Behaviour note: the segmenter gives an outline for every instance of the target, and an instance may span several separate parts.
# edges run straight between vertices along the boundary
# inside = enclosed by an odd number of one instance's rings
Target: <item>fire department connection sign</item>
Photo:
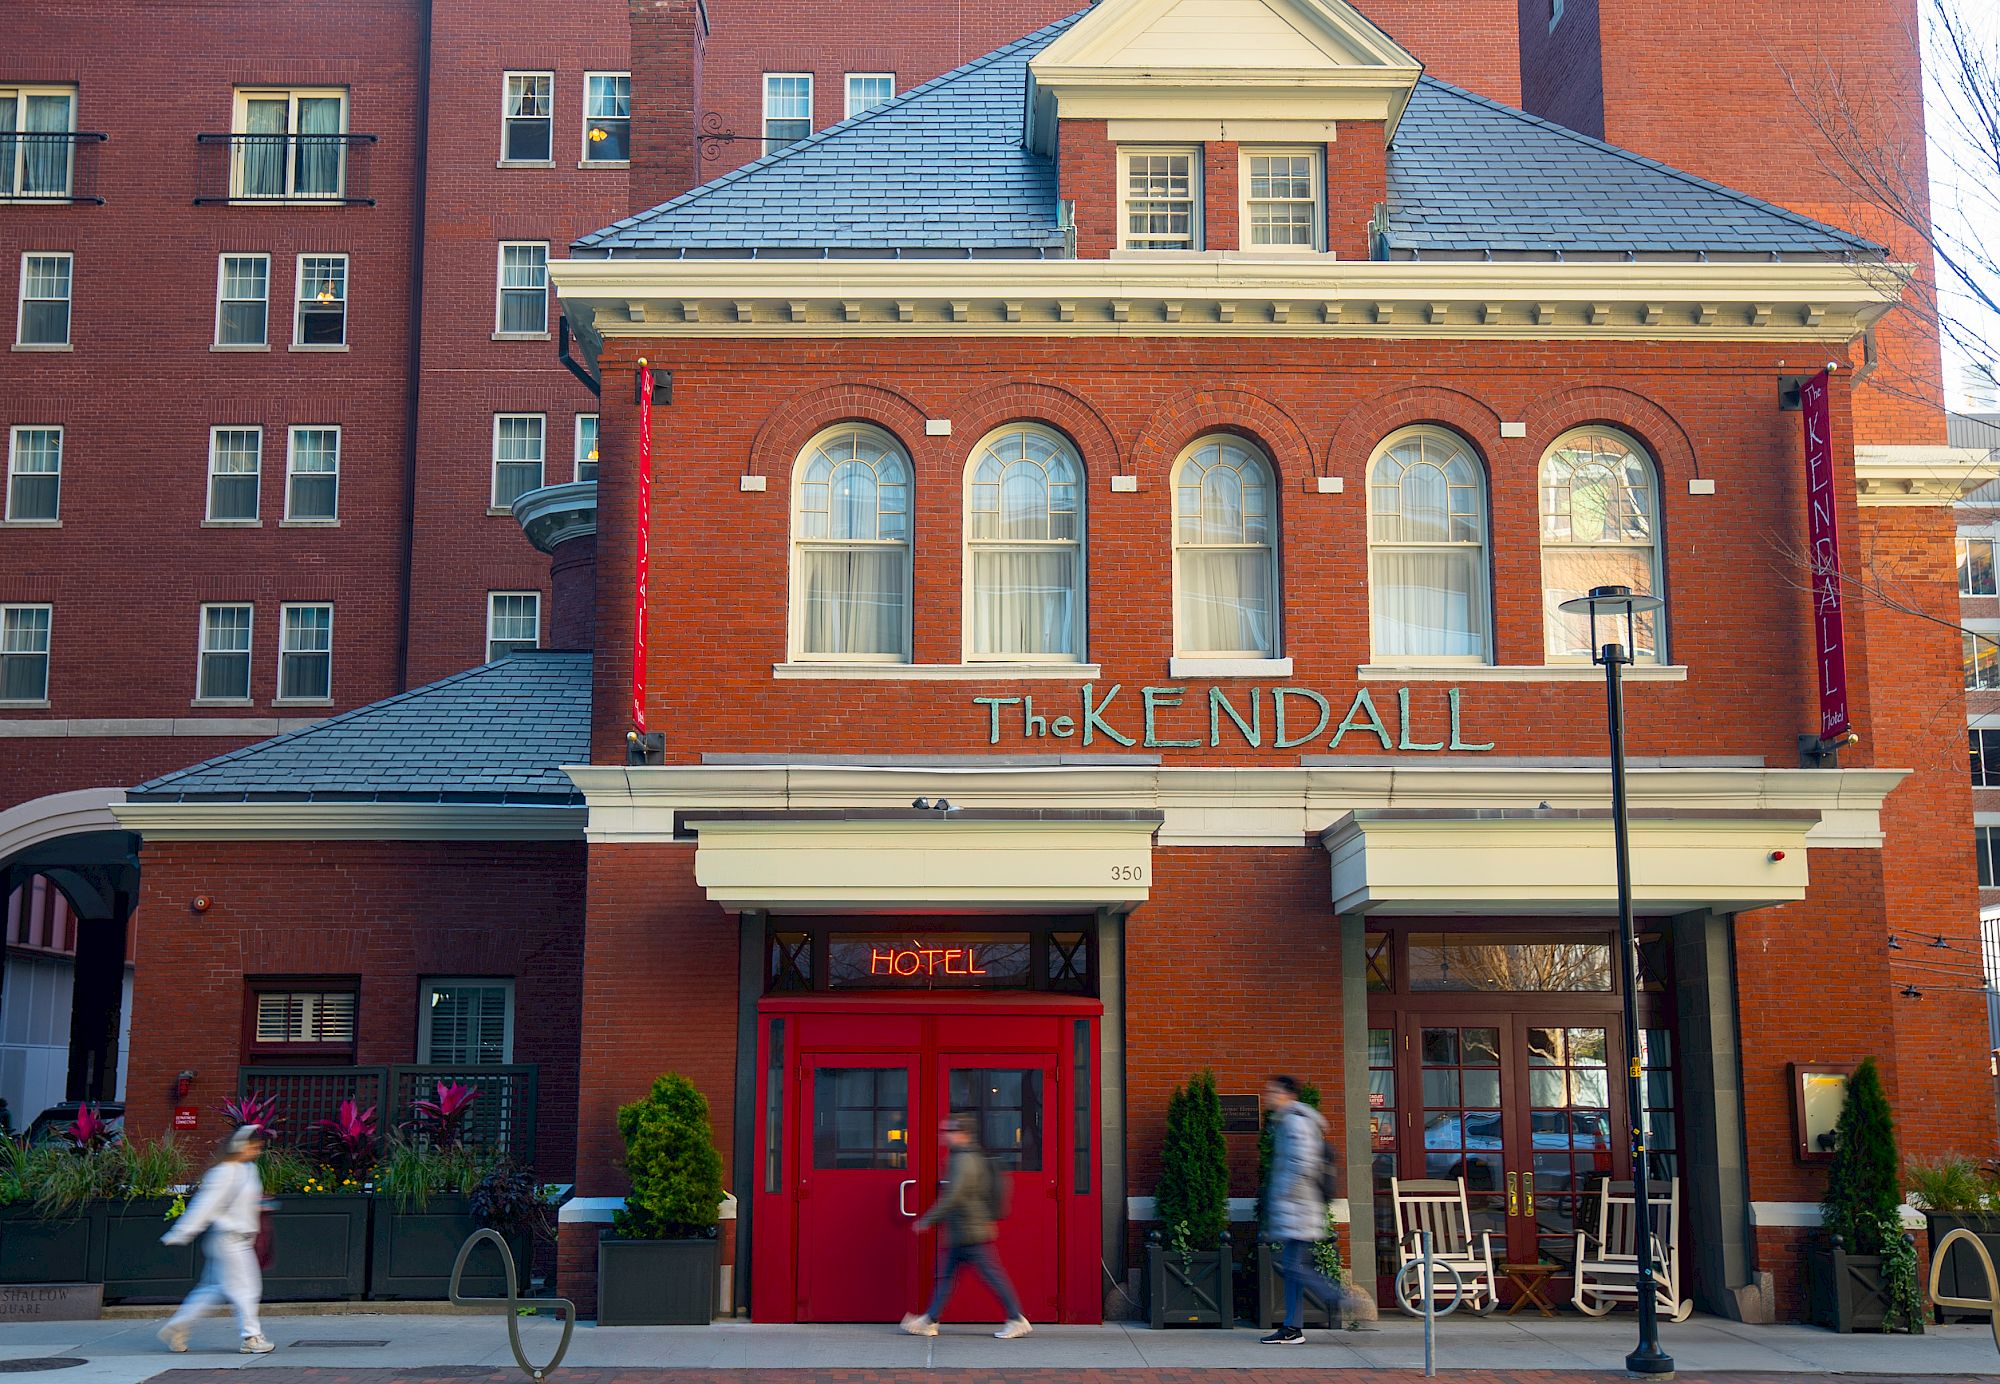
[[[1850,729],[1846,692],[1843,617],[1828,373],[1824,371],[1804,382],[1800,390],[1804,435],[1808,501],[1808,538],[1811,556],[1812,598],[1820,687],[1820,736],[1823,740],[1845,735]]]

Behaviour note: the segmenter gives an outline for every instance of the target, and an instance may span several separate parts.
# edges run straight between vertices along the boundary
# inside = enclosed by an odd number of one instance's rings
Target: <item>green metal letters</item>
[[[1405,688],[1396,689],[1396,735],[1391,730],[1368,687],[1356,688],[1345,714],[1325,746],[1336,750],[1350,731],[1373,735],[1382,749],[1406,752],[1489,752],[1495,742],[1473,742],[1466,739],[1462,689]],[[1323,735],[1331,718],[1331,702],[1317,690],[1297,686],[1247,687],[1248,715],[1241,706],[1243,694],[1218,685],[1206,688],[1208,723],[1207,748],[1223,746],[1225,719],[1248,748],[1264,748],[1263,706],[1267,689],[1272,706],[1271,749],[1285,750],[1309,745]],[[1122,684],[1111,684],[1100,697],[1095,683],[1081,684],[1079,716],[1037,712],[1033,696],[981,695],[970,700],[987,709],[988,744],[1002,744],[1002,708],[1019,707],[1019,736],[1023,741],[1078,738],[1085,747],[1102,737],[1127,748],[1141,743],[1140,738],[1122,732],[1110,717]],[[1143,745],[1148,748],[1202,748],[1197,726],[1184,723],[1187,713],[1199,714],[1200,698],[1189,708],[1184,686],[1145,686],[1140,689]],[[1443,690],[1448,733],[1447,740],[1419,740],[1419,727],[1437,726],[1435,693]],[[1311,703],[1318,713],[1310,728],[1295,734],[1293,728],[1301,719],[1298,703]]]

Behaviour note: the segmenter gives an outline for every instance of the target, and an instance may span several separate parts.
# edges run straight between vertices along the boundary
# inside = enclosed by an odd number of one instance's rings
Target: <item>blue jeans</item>
[[[938,1321],[951,1293],[957,1272],[961,1265],[970,1266],[984,1281],[1000,1301],[1008,1321],[1023,1316],[1013,1289],[999,1261],[994,1243],[984,1243],[950,1246],[941,1252],[934,1294],[925,1315],[933,1322]]]
[[[1284,1280],[1285,1327],[1298,1328],[1302,1325],[1304,1293],[1310,1288],[1337,1322],[1340,1306],[1347,1296],[1346,1290],[1319,1270],[1310,1256],[1315,1242],[1303,1240],[1285,1240],[1279,1268]]]

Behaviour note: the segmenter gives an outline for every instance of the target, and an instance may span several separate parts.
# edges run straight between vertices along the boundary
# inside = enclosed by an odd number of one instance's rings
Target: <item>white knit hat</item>
[[[254,1124],[245,1124],[238,1127],[230,1136],[225,1145],[225,1151],[230,1154],[240,1153],[254,1141],[262,1141],[266,1138],[262,1126]]]

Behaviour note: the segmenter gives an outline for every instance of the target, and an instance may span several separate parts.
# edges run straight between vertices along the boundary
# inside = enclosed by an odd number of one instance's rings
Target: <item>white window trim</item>
[[[1212,667],[1218,676],[1226,665],[1255,666],[1245,677],[1267,672],[1276,664],[1291,662],[1283,656],[1284,640],[1282,565],[1279,550],[1281,531],[1277,469],[1263,448],[1236,433],[1205,433],[1185,446],[1169,472],[1171,573],[1173,652],[1170,665],[1186,664],[1196,668]],[[1197,450],[1218,442],[1235,446],[1257,457],[1264,464],[1270,508],[1266,519],[1272,539],[1264,546],[1269,555],[1273,647],[1268,650],[1188,651],[1182,644],[1181,609],[1181,553],[1186,549],[1251,547],[1255,545],[1229,545],[1183,544],[1180,531],[1179,491],[1181,474]]]
[[[66,438],[64,424],[18,424],[9,428],[5,495],[0,497],[0,510],[4,510],[4,521],[11,527],[61,527],[61,495]],[[17,475],[54,476],[56,480],[57,496],[54,516],[47,518],[17,517],[13,511],[14,482]],[[53,431],[56,435],[56,470],[52,472],[16,472],[22,433]]]
[[[303,351],[344,351],[348,346],[349,312],[352,268],[351,257],[347,252],[301,252],[295,258],[295,308],[291,349]],[[310,259],[341,261],[342,296],[339,300],[341,312],[341,341],[337,343],[303,343],[303,316],[308,306],[319,307],[316,298],[310,299],[306,296],[306,261]]]
[[[1238,204],[1239,250],[1250,254],[1291,256],[1324,253],[1326,233],[1326,163],[1324,146],[1280,145],[1267,146],[1243,145],[1239,152],[1238,174],[1239,196]],[[1307,245],[1253,245],[1251,241],[1251,190],[1250,158],[1257,156],[1302,156],[1310,160],[1313,199],[1311,243]]]
[[[2000,619],[1986,618],[1963,619],[1959,622],[1961,637],[1961,662],[1963,657],[1963,642],[1968,637],[1993,643],[2000,652]],[[1967,693],[1990,694],[2000,690],[2000,688],[1965,685],[1961,689]],[[1988,713],[1974,711],[1969,713],[1972,717],[1979,717]],[[1961,679],[1964,674],[1961,666]]]
[[[220,609],[243,609],[249,611],[249,647],[244,651],[254,687],[255,606],[252,601],[218,601],[202,603],[198,609],[197,654],[194,706],[227,706],[250,705],[254,699],[251,694],[240,697],[219,697],[211,695],[204,684],[206,656],[211,653],[236,652],[210,649],[207,645],[208,612]]]
[[[772,154],[769,126],[774,118],[771,114],[771,78],[802,78],[806,84],[806,132],[800,139],[809,137],[813,133],[814,103],[816,98],[814,73],[801,71],[773,71],[761,73],[760,81],[760,155]],[[787,141],[786,148],[799,141]],[[781,117],[788,120],[796,117]]]
[[[349,133],[350,108],[349,91],[343,87],[283,86],[235,87],[232,102],[232,134],[252,134],[247,128],[248,101],[283,96],[288,99],[287,135],[294,137],[301,133],[297,128],[299,99],[337,98],[339,102],[339,135]],[[285,196],[244,196],[242,189],[240,153],[232,142],[229,175],[230,198],[233,205],[274,206],[339,206],[345,200],[349,150],[344,143],[339,148],[338,182],[333,195],[296,196],[296,144],[288,145]]]
[[[601,459],[601,413],[578,413],[573,420],[573,464],[572,481],[580,481],[584,479],[580,474],[581,468],[587,461],[595,467]],[[586,419],[595,420],[597,425],[597,439],[595,444],[599,451],[599,460],[593,460],[586,457],[583,445],[584,423]]]
[[[1492,479],[1478,450],[1460,432],[1435,424],[1418,424],[1395,429],[1381,440],[1374,449],[1363,472],[1366,576],[1369,604],[1370,668],[1483,667],[1494,665],[1495,639],[1493,601]],[[1446,439],[1467,451],[1482,481],[1482,521],[1479,547],[1486,652],[1482,655],[1386,656],[1381,651],[1377,626],[1373,558],[1378,545],[1373,536],[1373,470],[1390,449],[1403,439],[1420,434]],[[1447,547],[1460,545],[1396,545],[1381,546]]]
[[[342,425],[333,424],[294,424],[287,427],[287,449],[285,479],[284,523],[296,526],[336,527],[339,523],[339,508],[344,442]],[[300,431],[317,432],[332,432],[334,440],[334,469],[331,473],[334,487],[333,513],[329,516],[295,517],[292,508],[292,482],[298,474],[317,476],[329,473],[300,473],[296,471],[297,435]]]
[[[851,119],[863,112],[894,98],[896,94],[896,73],[887,71],[847,72],[844,77],[843,93],[844,97],[843,119]],[[881,102],[877,102],[856,109],[854,88],[857,80],[877,80],[886,78],[890,84],[890,95]]]
[[[555,74],[553,70],[510,69],[502,72],[500,139],[497,167],[545,167],[554,165],[555,148],[553,124],[556,101]],[[519,159],[510,157],[508,151],[508,127],[510,120],[535,118],[511,116],[508,112],[508,94],[509,80],[516,77],[546,77],[549,84],[549,115],[545,118],[549,126],[549,157],[542,159]]]
[[[494,645],[497,641],[494,626],[497,613],[496,609],[497,597],[528,597],[533,601],[535,612],[535,631],[534,648],[540,649],[541,628],[543,611],[540,591],[532,590],[492,590],[487,593],[486,616],[485,661],[491,663],[495,656]]]
[[[271,299],[273,256],[265,252],[243,251],[230,251],[218,253],[215,301],[215,320],[210,349],[221,351],[269,351],[271,338],[270,305]],[[225,299],[226,262],[231,259],[261,259],[264,263],[264,333],[262,342],[224,342],[221,337],[224,302],[252,302],[250,299]]]
[[[50,205],[63,203],[75,195],[75,163],[76,141],[72,139],[68,146],[63,192],[59,195],[32,196],[8,191],[15,186],[15,174],[28,148],[27,142],[21,142],[16,151],[17,164],[15,169],[0,170],[0,204]],[[69,123],[66,131],[49,133],[78,133],[79,88],[74,85],[39,83],[0,84],[0,91],[9,94],[17,103],[17,133],[26,110],[26,97],[62,95],[69,97]]]
[[[629,83],[632,74],[628,71],[614,70],[586,70],[583,75],[580,94],[582,119],[579,133],[580,151],[578,168],[629,168],[630,160],[591,159],[589,134],[592,117],[589,109],[591,78],[625,78]],[[629,155],[631,117],[626,118],[628,129],[627,149]],[[629,109],[629,90],[628,86],[628,113]]]
[[[425,978],[420,981],[417,1003],[418,1014],[417,1061],[421,1064],[432,1063],[432,1037],[429,1019],[431,1008],[429,1001],[431,990],[455,985],[504,988],[507,995],[504,1028],[502,1066],[514,1062],[516,1026],[516,980],[510,977],[442,976]]]
[[[29,708],[42,708],[50,705],[49,694],[52,690],[54,629],[53,604],[48,602],[0,602],[0,631],[4,631],[6,612],[20,610],[46,610],[49,616],[47,642],[40,656],[44,662],[44,695],[38,699],[0,699],[0,707]]]
[[[788,560],[789,567],[788,662],[840,667],[863,665],[908,668],[914,657],[914,556],[916,523],[916,466],[907,448],[890,432],[869,423],[849,422],[822,429],[800,448],[795,459],[790,497]],[[804,620],[802,548],[820,541],[846,544],[847,540],[807,540],[800,534],[800,493],[805,482],[806,460],[834,434],[857,431],[898,452],[909,474],[909,537],[901,545],[904,551],[905,618],[902,632],[903,654],[807,654],[800,649]],[[874,540],[882,546],[888,546],[889,540]]]
[[[273,705],[330,705],[333,701],[334,644],[335,614],[333,601],[299,601],[280,604],[277,637],[277,680],[274,687]],[[323,609],[327,611],[327,695],[320,697],[288,697],[281,695],[284,684],[284,661],[288,654],[317,654],[318,650],[289,650],[286,646],[289,623],[286,615],[294,609]]]
[[[62,351],[72,349],[74,344],[75,254],[71,250],[22,250],[19,266],[15,347],[24,351]],[[61,342],[28,342],[23,339],[26,306],[30,302],[53,302],[59,300],[48,298],[29,299],[27,291],[29,260],[59,258],[68,261],[68,296],[62,300],[68,308],[65,335]]]
[[[529,240],[504,240],[497,243],[496,258],[494,340],[550,340],[551,283],[549,273],[549,242]],[[510,248],[540,248],[543,253],[544,282],[542,286],[543,324],[539,330],[513,331],[504,328],[505,315],[504,308],[507,287],[505,283],[506,252]]]
[[[204,524],[214,526],[256,526],[261,524],[262,506],[262,476],[264,427],[257,424],[211,425],[205,482]],[[250,518],[219,518],[214,514],[215,480],[219,474],[234,476],[250,474],[256,477],[256,503]],[[257,435],[257,469],[252,473],[218,473],[217,468],[219,435],[224,432],[251,432]]]
[[[535,418],[541,421],[541,485],[547,485],[547,454],[548,438],[547,415],[541,412],[507,412],[493,414],[489,477],[489,511],[511,514],[511,502],[503,503],[498,496],[498,468],[502,460],[499,454],[502,420],[517,418]]]
[[[1079,449],[1062,433],[1040,422],[1020,421],[1002,425],[986,433],[971,450],[961,473],[961,664],[972,666],[1002,668],[1023,663],[1064,666],[1089,662],[1089,569],[1090,473]],[[988,445],[1001,434],[1017,429],[1028,429],[1045,435],[1070,454],[1079,472],[1076,553],[1077,586],[1072,606],[1073,634],[1077,652],[1069,657],[1055,652],[1023,655],[977,654],[972,646],[974,590],[973,583],[973,553],[976,547],[995,540],[972,539],[972,473]],[[1060,546],[1057,540],[1044,540],[1048,547]]]
[[[1545,572],[1548,551],[1570,549],[1636,552],[1643,549],[1650,551],[1652,560],[1652,592],[1664,591],[1664,489],[1661,469],[1649,449],[1631,434],[1617,427],[1586,425],[1566,430],[1544,450],[1536,469],[1538,564]],[[1587,435],[1608,435],[1622,441],[1647,464],[1653,496],[1654,541],[1649,545],[1630,543],[1602,544],[1566,544],[1549,542],[1541,532],[1542,517],[1540,508],[1544,471],[1550,456],[1572,440]],[[1671,666],[1664,608],[1654,613],[1654,650],[1651,658],[1635,659],[1628,667]],[[1595,664],[1590,655],[1549,655],[1545,628],[1543,643],[1543,666],[1586,666]],[[1489,509],[1488,524],[1490,530],[1490,476],[1487,501]],[[1546,601],[1546,581],[1543,577],[1542,594]]]
[[[1959,544],[1985,543],[1989,545],[1992,567],[1996,575],[1996,588],[2000,588],[2000,538],[1990,534],[1969,531],[1962,529],[1955,535],[1954,548],[1954,565],[1957,565],[1957,549]],[[1957,585],[1957,593],[1960,597],[1970,599],[1991,599],[2000,594],[2000,589],[1987,593],[1967,592],[1962,585]],[[1955,572],[1955,585],[1959,582]]]
[[[1117,244],[1121,251],[1149,254],[1185,254],[1204,251],[1206,224],[1203,149],[1201,145],[1136,144],[1118,146]],[[1130,237],[1130,162],[1133,156],[1184,155],[1190,158],[1191,242],[1188,246],[1159,246],[1133,243]]]

